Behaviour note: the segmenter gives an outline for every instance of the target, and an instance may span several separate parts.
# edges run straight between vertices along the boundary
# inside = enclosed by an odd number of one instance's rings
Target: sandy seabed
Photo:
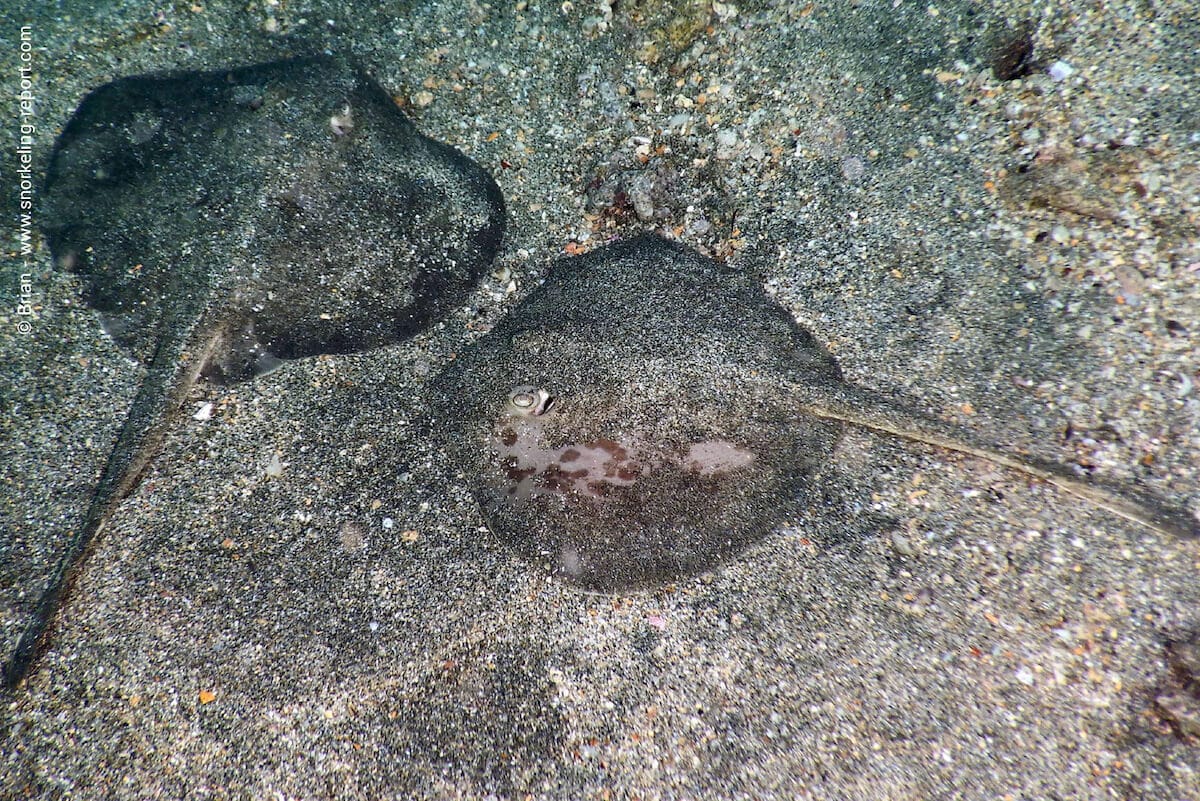
[[[553,258],[645,230],[658,231],[750,272],[833,352],[852,381],[902,396],[983,436],[1185,504],[1200,504],[1200,402],[1195,389],[1200,311],[1200,17],[1192,3],[845,3],[520,3],[196,3],[155,11],[136,3],[3,12],[7,249],[0,314],[1,625],[12,645],[83,506],[141,378],[39,242],[26,259],[19,251],[21,64],[33,64],[32,173],[42,175],[55,137],[87,90],[120,76],[167,69],[211,69],[327,50],[363,63],[427,135],[460,148],[493,174],[506,195],[510,227],[493,275],[444,323],[395,348],[298,361],[247,385],[196,388],[142,482],[108,524],[59,619],[52,645],[25,686],[1,699],[0,796],[15,798],[463,798],[1200,799],[1199,695],[1185,645],[1200,633],[1197,542],[1161,538],[985,463],[850,432],[825,475],[829,508],[808,508],[726,566],[653,591],[614,597],[576,592],[508,553],[492,537],[455,471],[415,430],[425,382],[534,286]],[[29,25],[30,61],[22,62],[21,25]]]

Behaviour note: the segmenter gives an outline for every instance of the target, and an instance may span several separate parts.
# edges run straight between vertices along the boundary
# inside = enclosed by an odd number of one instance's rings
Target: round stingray
[[[306,58],[219,71],[122,78],[90,92],[62,131],[50,159],[40,218],[57,265],[80,275],[87,303],[99,311],[111,336],[146,365],[146,372],[81,523],[54,544],[64,550],[2,675],[13,687],[26,673],[94,536],[123,494],[131,491],[162,437],[168,418],[200,374],[232,383],[271,370],[285,359],[353,351],[396,342],[422,330],[460,302],[491,262],[502,237],[505,211],[498,187],[486,172],[458,151],[420,135],[384,90],[362,73],[332,58]]]
[[[784,392],[770,393],[767,384],[840,383],[840,372],[832,357],[749,277],[657,237],[643,237],[555,263],[547,280],[494,329],[464,351],[433,384],[431,416],[496,535],[515,552],[588,589],[614,590],[656,583],[710,568],[768,533],[810,490],[810,476],[829,456],[841,433],[841,423],[800,417]]]

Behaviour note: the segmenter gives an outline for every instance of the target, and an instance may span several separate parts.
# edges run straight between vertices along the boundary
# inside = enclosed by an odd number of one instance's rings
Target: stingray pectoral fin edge
[[[1164,535],[1182,538],[1200,538],[1200,522],[1188,509],[1173,507],[1153,496],[1127,487],[1116,488],[1099,484],[1072,474],[1066,466],[1028,457],[1019,457],[978,441],[945,423],[895,404],[868,390],[848,385],[833,388],[795,387],[799,410],[815,417],[839,421],[891,436],[977,457],[1009,469],[1041,480],[1129,521]]]
[[[176,410],[210,359],[225,344],[224,332],[214,331],[189,340],[197,346],[193,348],[170,337],[160,341],[112,449],[81,524],[69,537],[65,550],[3,670],[3,686],[12,690],[21,684],[46,644],[47,634],[86,557],[119,501],[133,489],[157,450]]]

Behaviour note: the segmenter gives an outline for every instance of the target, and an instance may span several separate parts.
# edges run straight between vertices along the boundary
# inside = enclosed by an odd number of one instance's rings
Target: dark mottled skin
[[[373,80],[331,58],[307,58],[215,72],[124,78],[88,94],[56,143],[45,185],[46,208],[41,216],[56,264],[81,276],[87,302],[100,313],[108,332],[146,366],[146,373],[81,524],[63,539],[58,567],[3,673],[8,687],[23,679],[84,556],[117,502],[132,489],[159,444],[171,415],[199,377],[234,383],[275,368],[284,360],[326,353],[344,353],[400,341],[425,328],[460,301],[491,262],[502,238],[505,211],[499,189],[489,175],[460,152],[422,136]]]

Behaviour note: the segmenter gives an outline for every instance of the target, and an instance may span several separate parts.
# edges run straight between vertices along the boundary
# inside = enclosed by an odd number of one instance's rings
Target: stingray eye
[[[508,395],[509,413],[524,416],[539,416],[549,411],[553,404],[553,399],[546,391],[530,385],[523,385],[512,390]]]

